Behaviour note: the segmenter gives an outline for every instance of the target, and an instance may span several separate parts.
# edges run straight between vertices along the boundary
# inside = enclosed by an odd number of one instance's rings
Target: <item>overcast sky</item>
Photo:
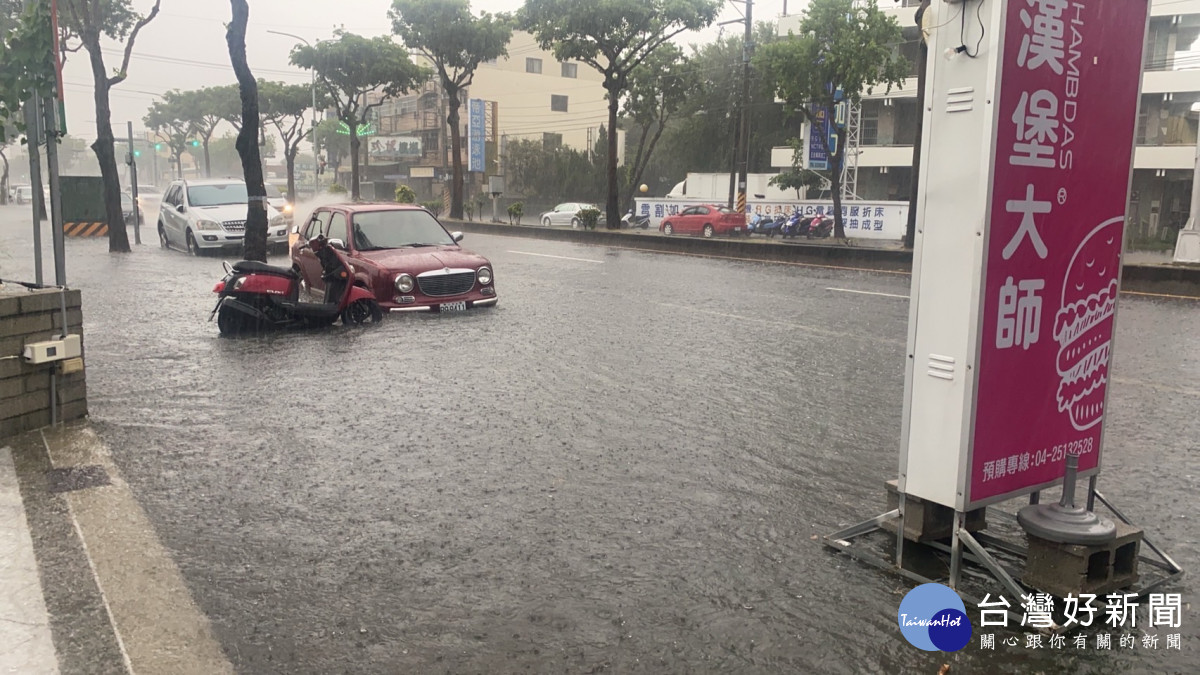
[[[135,132],[142,128],[142,119],[156,95],[173,88],[192,89],[235,82],[225,42],[224,23],[230,20],[231,10],[227,0],[162,0],[158,16],[144,28],[136,41],[128,79],[111,91],[113,131],[124,137],[127,121],[133,121]],[[296,34],[312,42],[330,37],[335,25],[365,36],[390,34],[390,22],[386,16],[392,0],[249,0],[251,13],[247,37],[248,64],[258,78],[295,83],[309,83],[309,74],[288,64],[288,54],[296,39],[266,32],[272,30]],[[95,134],[92,75],[85,51],[70,55],[64,73],[68,131],[71,135],[91,139]],[[795,13],[804,2],[800,0],[756,0],[754,10],[755,21],[776,19],[787,3],[789,13]],[[524,0],[474,0],[472,9],[489,12],[516,11]],[[737,24],[686,35],[682,44],[710,42],[721,32],[740,34],[742,29]],[[120,66],[120,45],[110,43],[104,58],[110,71]],[[726,2],[718,22],[741,18],[742,5]],[[153,0],[133,0],[134,6],[145,14],[153,5]]]

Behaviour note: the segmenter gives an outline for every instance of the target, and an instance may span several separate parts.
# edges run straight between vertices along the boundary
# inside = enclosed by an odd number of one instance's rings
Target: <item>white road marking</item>
[[[774,320],[735,314],[712,310],[691,306],[660,302],[656,305],[672,309],[684,310],[724,318],[769,325],[782,326],[807,332],[817,335],[842,339],[861,339],[879,342],[899,344],[904,344],[904,340],[835,331],[789,321]]]
[[[537,253],[509,250],[508,253],[550,258],[600,264],[604,264],[604,261],[571,257]]]
[[[865,291],[861,290],[848,289],[831,287],[827,287],[827,290],[831,291],[851,293],[887,297],[909,299],[908,295],[893,294],[889,293]]]

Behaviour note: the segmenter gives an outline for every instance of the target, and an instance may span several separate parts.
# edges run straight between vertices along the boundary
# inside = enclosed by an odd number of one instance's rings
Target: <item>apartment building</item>
[[[1187,222],[1200,116],[1200,0],[1153,0],[1146,46],[1132,185],[1129,195],[1129,236],[1132,241],[1174,242],[1177,230]],[[903,44],[900,51],[914,66],[911,75],[900,88],[863,98],[859,123],[859,153],[857,157],[857,196],[866,199],[907,199],[911,175],[912,149],[919,112],[916,106],[916,44]],[[921,0],[877,0],[880,8],[896,17],[901,26],[914,26],[914,14]],[[778,35],[798,31],[800,14],[781,17],[777,25]],[[774,148],[771,165],[781,169],[791,165],[791,148]],[[957,6],[938,2],[938,12],[955,12]]]
[[[480,64],[463,98],[460,110],[463,162],[466,167],[469,112],[467,99],[487,100],[487,170],[469,178],[481,186],[486,175],[502,173],[503,150],[508,141],[530,139],[581,150],[590,149],[598,139],[600,126],[607,126],[607,102],[600,72],[585,64],[571,61],[559,62],[551,52],[541,49],[529,33],[515,30],[506,57]],[[449,102],[436,77],[411,94],[384,101],[374,112],[372,137],[365,139],[368,150],[367,162],[375,167],[371,172],[378,175],[406,175],[430,178],[431,185],[449,174],[451,162],[449,129],[445,122]]]

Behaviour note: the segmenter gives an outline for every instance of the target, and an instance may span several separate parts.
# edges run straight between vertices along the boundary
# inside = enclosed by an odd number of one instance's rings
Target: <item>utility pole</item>
[[[33,231],[35,274],[35,282],[39,285],[43,284],[41,217],[44,208],[42,203],[41,176],[39,146],[39,97],[35,94],[23,105],[25,118],[27,143],[26,148],[29,160],[30,170],[31,200],[33,219]]]
[[[750,87],[751,61],[754,46],[753,41],[753,0],[745,0],[745,35],[743,49],[743,74],[741,108],[741,120],[739,136],[740,149],[742,154],[738,180],[738,192],[736,208],[738,212],[745,213],[747,198],[748,164],[750,155],[749,142],[749,109]]]
[[[918,48],[918,74],[916,106],[917,110],[917,126],[914,141],[909,203],[904,242],[905,248],[912,249],[915,244],[915,238],[917,211],[917,203],[919,196],[919,179],[921,167],[921,155],[923,140],[923,126],[925,102],[925,85],[928,56],[928,47],[922,25],[925,12],[929,10],[931,0],[924,0],[915,13],[914,21],[917,29]]]
[[[140,207],[138,201],[138,186],[136,156],[134,143],[132,121],[127,121],[127,130],[129,150],[128,160],[129,166],[131,198],[132,202],[134,218],[135,244],[141,245],[140,232],[140,222],[141,216]]]

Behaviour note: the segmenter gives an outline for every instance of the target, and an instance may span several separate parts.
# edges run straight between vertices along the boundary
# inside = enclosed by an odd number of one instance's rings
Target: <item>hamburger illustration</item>
[[[1062,291],[1062,305],[1055,318],[1053,337],[1060,345],[1057,360],[1057,372],[1062,377],[1057,393],[1058,411],[1068,413],[1074,428],[1081,431],[1092,427],[1103,418],[1106,387],[1117,296],[1123,225],[1121,217],[1100,224],[1085,238],[1076,251],[1068,267]]]

